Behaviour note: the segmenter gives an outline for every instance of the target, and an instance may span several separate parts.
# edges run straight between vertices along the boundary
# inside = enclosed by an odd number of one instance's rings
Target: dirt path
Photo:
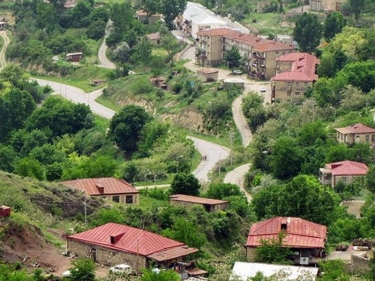
[[[8,36],[7,35],[6,31],[0,31],[0,35],[3,39],[3,46],[0,52],[0,72],[6,65],[6,60],[5,56],[6,50],[10,42],[10,40]]]

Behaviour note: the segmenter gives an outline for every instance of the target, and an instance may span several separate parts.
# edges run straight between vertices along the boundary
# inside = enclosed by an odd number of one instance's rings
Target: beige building
[[[204,68],[197,70],[197,74],[199,79],[205,82],[209,82],[216,81],[218,80],[218,76],[219,72],[217,69],[213,68]]]
[[[208,198],[204,198],[200,197],[192,196],[181,194],[170,195],[170,201],[171,205],[173,205],[189,207],[196,205],[200,205],[204,207],[204,209],[208,212],[213,212],[223,210],[227,208],[229,204],[229,202],[227,201]]]
[[[342,4],[342,3],[346,1],[340,0],[310,0],[309,2],[309,6],[310,10],[317,11],[339,11]]]
[[[320,168],[319,173],[319,181],[324,185],[330,185],[334,188],[338,182],[342,181],[341,182],[345,184],[349,184],[353,182],[357,177],[363,177],[367,174],[368,168],[365,164],[359,162],[351,161],[341,161],[338,162],[326,164],[324,168]]]
[[[147,12],[143,10],[139,10],[134,14],[136,14],[136,18],[141,22],[150,24],[150,25],[155,23],[156,21],[161,20],[163,16],[160,14],[154,14],[149,16]]]
[[[335,128],[335,129],[337,133],[337,139],[339,143],[344,143],[348,145],[352,145],[358,142],[365,143],[369,143],[372,147],[375,143],[375,129],[367,126],[360,123],[346,127],[340,128]]]
[[[284,55],[276,59],[276,75],[271,78],[271,102],[280,101],[298,101],[313,84],[318,78],[316,71],[316,67],[319,63],[319,61],[316,57],[306,53],[293,53]]]
[[[222,63],[225,57],[225,53],[233,47],[237,48],[244,59],[248,74],[255,78],[262,79],[268,79],[275,75],[276,71],[276,58],[296,51],[293,45],[283,43],[272,40],[263,39],[249,34],[245,34],[238,31],[227,28],[217,28],[215,29],[210,29],[198,32],[198,46],[196,56],[196,62],[201,65],[213,65]]]

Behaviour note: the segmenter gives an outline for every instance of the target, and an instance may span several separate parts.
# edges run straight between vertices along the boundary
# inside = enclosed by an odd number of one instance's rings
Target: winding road
[[[109,31],[112,24],[113,23],[109,20],[107,24],[104,38],[102,43],[99,49],[98,54],[98,58],[100,63],[99,66],[105,68],[112,69],[116,69],[116,67],[114,63],[107,59],[109,58],[106,57],[107,45],[105,44],[105,40],[109,34]]]
[[[3,41],[3,46],[0,52],[0,71],[6,66],[6,62],[5,53],[8,46],[10,42],[10,40],[6,33],[6,31],[0,31],[0,36],[2,37]]]

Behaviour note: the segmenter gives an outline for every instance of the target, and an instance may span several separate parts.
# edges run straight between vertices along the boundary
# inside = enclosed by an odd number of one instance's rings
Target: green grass
[[[281,26],[282,20],[282,15],[278,13],[252,13],[249,18],[245,19],[244,22],[258,29],[259,34],[263,35],[274,34],[272,35],[281,34],[291,34],[293,29],[289,27],[283,27]],[[254,23],[253,24],[253,20],[254,19],[258,22]]]
[[[95,120],[94,122],[95,126],[96,126],[102,129],[106,130],[108,128],[109,124],[109,120],[105,118],[95,114],[94,117],[95,115]]]
[[[96,101],[104,106],[109,108],[117,112],[118,111],[122,108],[122,106],[118,104],[113,103],[112,101],[102,96],[101,96],[97,98]]]
[[[97,79],[101,79],[106,81],[108,80],[108,76],[111,71],[107,69],[95,66],[84,66],[80,67],[73,71],[73,73],[63,77],[53,76],[45,76],[34,73],[33,76],[43,79],[70,85],[81,89],[86,92],[91,92],[100,88],[106,86],[106,82],[98,86],[93,86],[92,80]]]
[[[139,206],[145,208],[150,208],[154,206],[159,207],[165,207],[169,205],[169,202],[167,201],[158,200],[147,196],[141,195],[140,196],[140,200],[139,198],[140,204]],[[161,188],[164,190],[167,190],[165,189]]]

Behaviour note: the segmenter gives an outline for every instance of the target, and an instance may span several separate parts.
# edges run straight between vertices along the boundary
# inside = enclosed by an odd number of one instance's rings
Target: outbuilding
[[[199,205],[203,206],[206,211],[209,212],[213,212],[223,210],[227,208],[229,204],[229,202],[227,201],[208,198],[204,198],[195,196],[192,196],[181,194],[170,195],[170,201],[171,205],[190,207],[194,205]]]

